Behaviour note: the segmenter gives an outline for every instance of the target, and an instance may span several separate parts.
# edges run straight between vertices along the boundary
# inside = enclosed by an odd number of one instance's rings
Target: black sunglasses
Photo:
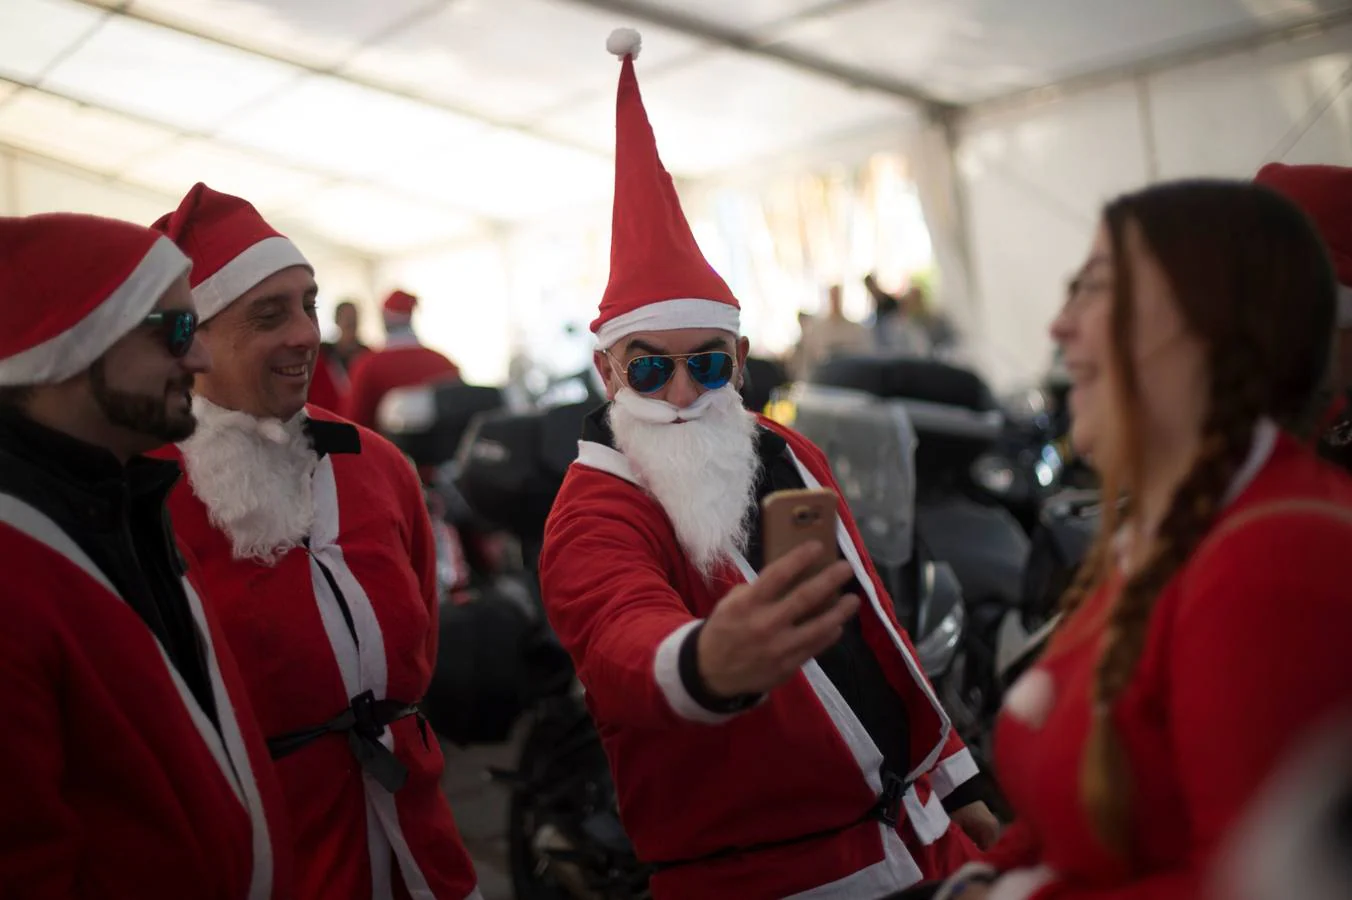
[[[642,394],[649,394],[659,391],[668,384],[675,373],[679,363],[684,361],[690,376],[695,383],[707,390],[716,390],[729,384],[734,372],[734,360],[731,354],[720,350],[682,355],[652,355],[636,357],[628,362],[625,369],[627,380],[631,388]]]
[[[162,328],[166,348],[171,355],[177,358],[185,356],[192,347],[199,322],[198,315],[195,311],[175,310],[163,312],[153,312],[145,317],[144,323]]]

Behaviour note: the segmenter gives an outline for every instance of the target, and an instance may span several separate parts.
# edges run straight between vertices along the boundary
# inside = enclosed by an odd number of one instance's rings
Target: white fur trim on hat
[[[683,329],[716,329],[740,335],[740,313],[738,308],[726,303],[703,299],[671,299],[648,304],[607,321],[599,327],[596,336],[598,347],[608,349],[627,336],[634,333],[667,331]]]
[[[143,321],[175,279],[187,273],[191,262],[168,237],[159,237],[127,278],[89,314],[66,331],[20,353],[0,361],[0,386],[23,386],[59,383],[86,370],[119,340]]]
[[[286,237],[274,236],[255,243],[192,289],[199,318],[204,322],[218,314],[245,293],[273,274],[293,266],[304,266],[313,269],[298,248]]]
[[[1352,285],[1340,285],[1338,294],[1337,325],[1340,329],[1352,328]]]

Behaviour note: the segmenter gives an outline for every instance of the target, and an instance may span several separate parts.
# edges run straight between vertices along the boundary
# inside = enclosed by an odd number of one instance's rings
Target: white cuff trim
[[[724,330],[740,335],[740,309],[730,304],[706,299],[670,299],[648,304],[601,323],[595,332],[598,348],[608,349],[630,334],[653,331],[657,332],[691,328],[703,328]]]
[[[941,800],[947,798],[956,788],[977,775],[979,770],[976,762],[969,749],[964,749],[940,761],[930,773],[931,789]]]
[[[1352,285],[1340,285],[1338,295],[1337,322],[1338,328],[1352,328]]]
[[[704,620],[696,620],[678,627],[661,642],[654,657],[654,674],[658,685],[672,709],[681,718],[706,724],[720,724],[734,718],[738,713],[726,714],[714,713],[701,706],[687,691],[680,676],[679,661],[681,647],[686,637]]]
[[[150,247],[126,279],[106,298],[74,326],[35,346],[0,361],[0,386],[24,386],[60,383],[86,370],[119,340],[142,322],[174,280],[187,272],[190,264],[188,258],[166,237],[159,237]],[[15,297],[12,302],[24,302],[23,298]]]
[[[193,288],[193,294],[199,317],[204,322],[221,312],[242,295],[273,274],[293,266],[312,268],[298,248],[287,237],[273,236],[253,244]]]
[[[986,900],[1030,900],[1035,893],[1057,880],[1056,872],[1046,865],[1040,865],[1032,868],[1023,868],[1009,871],[994,882]]]

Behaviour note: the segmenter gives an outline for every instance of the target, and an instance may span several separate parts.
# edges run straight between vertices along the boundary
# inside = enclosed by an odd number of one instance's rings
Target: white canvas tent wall
[[[1030,374],[1046,363],[1044,323],[1107,195],[1155,178],[1189,174],[1249,175],[1266,159],[1352,163],[1352,0],[680,0],[0,0],[0,209],[11,214],[74,206],[145,221],[167,208],[197,178],[248,196],[299,239],[322,266],[327,301],[352,291],[369,298],[399,280],[426,297],[437,341],[461,355],[475,378],[501,376],[514,316],[510,301],[533,282],[514,235],[553,221],[604,225],[608,212],[615,64],[601,48],[611,27],[634,24],[645,33],[640,76],[667,166],[693,190],[902,145],[919,177],[950,310],[979,337],[980,362],[1002,383]]]

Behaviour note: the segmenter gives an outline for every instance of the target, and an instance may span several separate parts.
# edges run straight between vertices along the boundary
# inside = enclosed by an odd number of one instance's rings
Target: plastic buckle
[[[883,785],[883,790],[878,802],[878,814],[881,821],[889,827],[895,827],[900,820],[903,797],[907,788],[906,782],[901,777],[889,772],[884,772],[882,777]]]
[[[351,706],[354,718],[353,730],[363,737],[373,740],[379,739],[384,733],[385,729],[383,725],[376,721],[374,706],[375,700],[373,691],[367,690],[353,697],[351,701]]]

